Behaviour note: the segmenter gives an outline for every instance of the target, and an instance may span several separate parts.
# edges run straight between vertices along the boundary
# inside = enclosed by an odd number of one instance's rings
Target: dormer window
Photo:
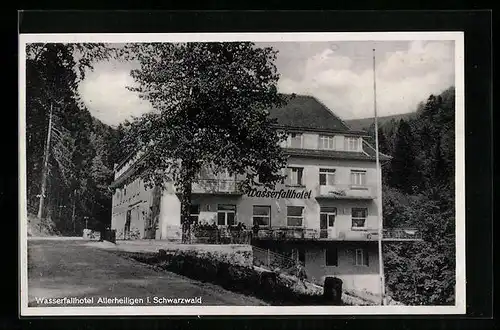
[[[348,151],[356,151],[356,152],[361,150],[360,145],[361,139],[358,137],[345,137],[345,150]]]
[[[287,142],[287,147],[292,148],[302,148],[303,146],[303,135],[300,133],[291,133],[288,135]]]
[[[320,149],[334,150],[335,148],[335,140],[334,136],[320,135],[319,140],[319,145]]]

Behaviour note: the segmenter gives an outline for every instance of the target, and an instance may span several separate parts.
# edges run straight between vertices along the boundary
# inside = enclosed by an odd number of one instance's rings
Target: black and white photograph
[[[25,315],[125,315],[374,314],[465,314],[464,61],[463,34],[459,32],[377,33],[132,34],[20,34],[20,107],[19,111],[20,165],[21,314]]]

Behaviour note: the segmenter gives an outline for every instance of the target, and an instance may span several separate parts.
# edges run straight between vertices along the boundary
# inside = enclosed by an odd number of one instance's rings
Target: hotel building
[[[287,179],[271,190],[257,188],[246,192],[238,190],[238,177],[202,173],[193,185],[191,216],[197,222],[215,223],[221,227],[244,223],[248,229],[258,223],[260,230],[251,243],[257,247],[287,255],[292,255],[304,264],[308,279],[322,286],[325,276],[336,276],[342,279],[345,287],[355,290],[365,290],[376,294],[380,292],[378,241],[378,224],[377,199],[382,197],[377,194],[377,174],[375,149],[365,139],[365,132],[352,131],[333,113],[315,98],[307,96],[296,96],[284,107],[270,110],[270,116],[277,119],[279,128],[286,128],[290,133],[283,146],[289,156],[286,171]],[[181,238],[181,209],[180,200],[172,183],[162,191],[146,188],[140,179],[130,180],[135,164],[143,155],[137,155],[124,160],[115,167],[115,174],[112,219],[112,228],[117,230],[117,240],[127,238],[177,240]],[[388,160],[387,156],[380,154],[381,162]]]

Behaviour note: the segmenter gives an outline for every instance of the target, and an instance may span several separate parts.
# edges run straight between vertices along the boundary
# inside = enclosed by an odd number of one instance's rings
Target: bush
[[[35,215],[28,213],[27,219],[28,227],[27,225],[28,236],[42,237],[51,236],[59,236],[60,234],[56,228],[56,226],[51,218],[44,218],[40,219]]]

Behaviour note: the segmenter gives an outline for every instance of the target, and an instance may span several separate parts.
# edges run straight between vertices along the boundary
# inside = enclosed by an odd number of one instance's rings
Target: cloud
[[[373,101],[372,42],[340,42],[335,44],[329,43],[277,43],[265,45],[274,47],[279,50],[276,64],[281,76],[278,86],[280,92],[313,95],[343,119],[373,117]],[[434,41],[394,42],[380,42],[377,46],[377,108],[380,116],[409,112],[414,110],[419,102],[426,100],[430,94],[437,94],[454,84],[454,41]],[[98,64],[93,72],[89,73],[81,84],[79,89],[83,100],[93,115],[105,123],[115,125],[134,116],[138,116],[153,109],[148,102],[140,99],[137,94],[126,89],[126,86],[133,86],[134,82],[129,74],[131,69],[138,66],[133,63],[104,62]]]
[[[425,101],[430,94],[436,94],[454,84],[454,63],[453,42],[434,41],[430,42],[416,41],[410,43],[407,50],[389,52],[377,59],[377,108],[380,116],[409,112],[414,110],[420,101]],[[373,74],[371,64],[372,58],[357,59],[360,63],[345,55],[340,55],[330,49],[326,49],[308,58],[303,62],[303,74],[300,80],[284,77],[279,81],[279,91],[287,93],[307,94],[315,96],[334,112],[344,119],[373,117]]]
[[[121,122],[134,116],[138,116],[152,109],[150,103],[139,98],[138,94],[130,91],[125,87],[130,86],[134,86],[135,82],[129,73],[130,69],[122,67],[110,67],[108,62],[98,65],[93,72],[89,73],[79,87],[79,91],[83,101],[94,117],[109,125],[116,125]]]

